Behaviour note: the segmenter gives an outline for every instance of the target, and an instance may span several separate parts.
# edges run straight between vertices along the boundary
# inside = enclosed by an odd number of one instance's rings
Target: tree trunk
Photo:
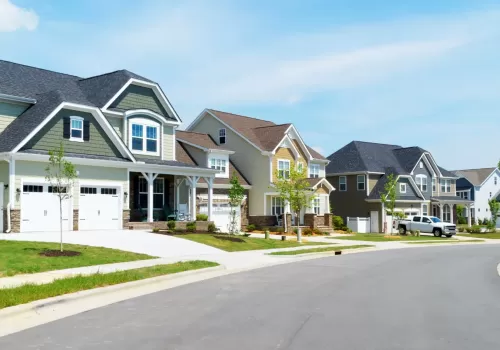
[[[301,243],[302,241],[302,236],[301,232],[299,235],[300,223],[300,212],[296,212],[295,215],[296,224],[297,232],[297,239],[298,243]]]

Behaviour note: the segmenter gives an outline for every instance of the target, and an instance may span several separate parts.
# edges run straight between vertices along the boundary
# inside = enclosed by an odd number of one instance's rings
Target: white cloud
[[[37,14],[31,9],[27,9],[19,7],[10,2],[10,0],[0,0],[0,32],[12,32],[24,28],[31,31],[35,29],[38,25],[39,19]]]

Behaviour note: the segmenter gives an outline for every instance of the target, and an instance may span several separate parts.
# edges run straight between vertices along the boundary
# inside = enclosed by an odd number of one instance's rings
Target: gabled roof
[[[180,141],[185,141],[188,143],[199,146],[206,149],[219,150],[229,150],[219,145],[213,140],[209,134],[204,133],[192,132],[177,130],[176,133],[176,139]]]
[[[471,184],[475,186],[479,186],[483,184],[484,182],[497,168],[493,167],[491,168],[469,169],[461,170],[457,170],[453,172],[458,176],[466,178]]]
[[[270,152],[274,150],[282,140],[286,132],[292,124],[288,123],[278,125],[270,121],[220,111],[211,109],[206,110],[229,126],[261,150]],[[326,159],[318,152],[313,150],[312,153],[310,147],[306,146],[308,151],[316,159]]]
[[[353,141],[327,157],[330,161],[326,168],[327,174],[336,174],[360,172],[386,173],[386,169],[389,168],[397,175],[409,175],[423,154],[429,152],[419,147],[402,147],[398,145],[384,144],[359,141]],[[438,167],[444,177],[456,177],[454,174],[440,167]]]

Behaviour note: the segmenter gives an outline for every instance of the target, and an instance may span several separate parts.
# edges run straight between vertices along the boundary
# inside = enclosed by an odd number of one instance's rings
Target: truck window
[[[413,222],[420,222],[420,217],[419,216],[415,216],[414,218],[413,216]]]
[[[424,217],[422,220],[423,223],[431,223],[431,220],[428,218]]]

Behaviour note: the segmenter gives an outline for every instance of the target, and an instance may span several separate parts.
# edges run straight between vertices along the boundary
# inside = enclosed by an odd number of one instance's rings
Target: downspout
[[[5,160],[9,163],[9,200],[7,204],[7,228],[5,232],[8,233],[12,232],[11,231],[11,217],[10,213],[11,207],[11,200],[12,200],[10,195],[11,191],[10,190],[10,186],[12,186],[10,179],[10,173],[11,161],[8,159]],[[3,190],[5,191],[5,187]]]

